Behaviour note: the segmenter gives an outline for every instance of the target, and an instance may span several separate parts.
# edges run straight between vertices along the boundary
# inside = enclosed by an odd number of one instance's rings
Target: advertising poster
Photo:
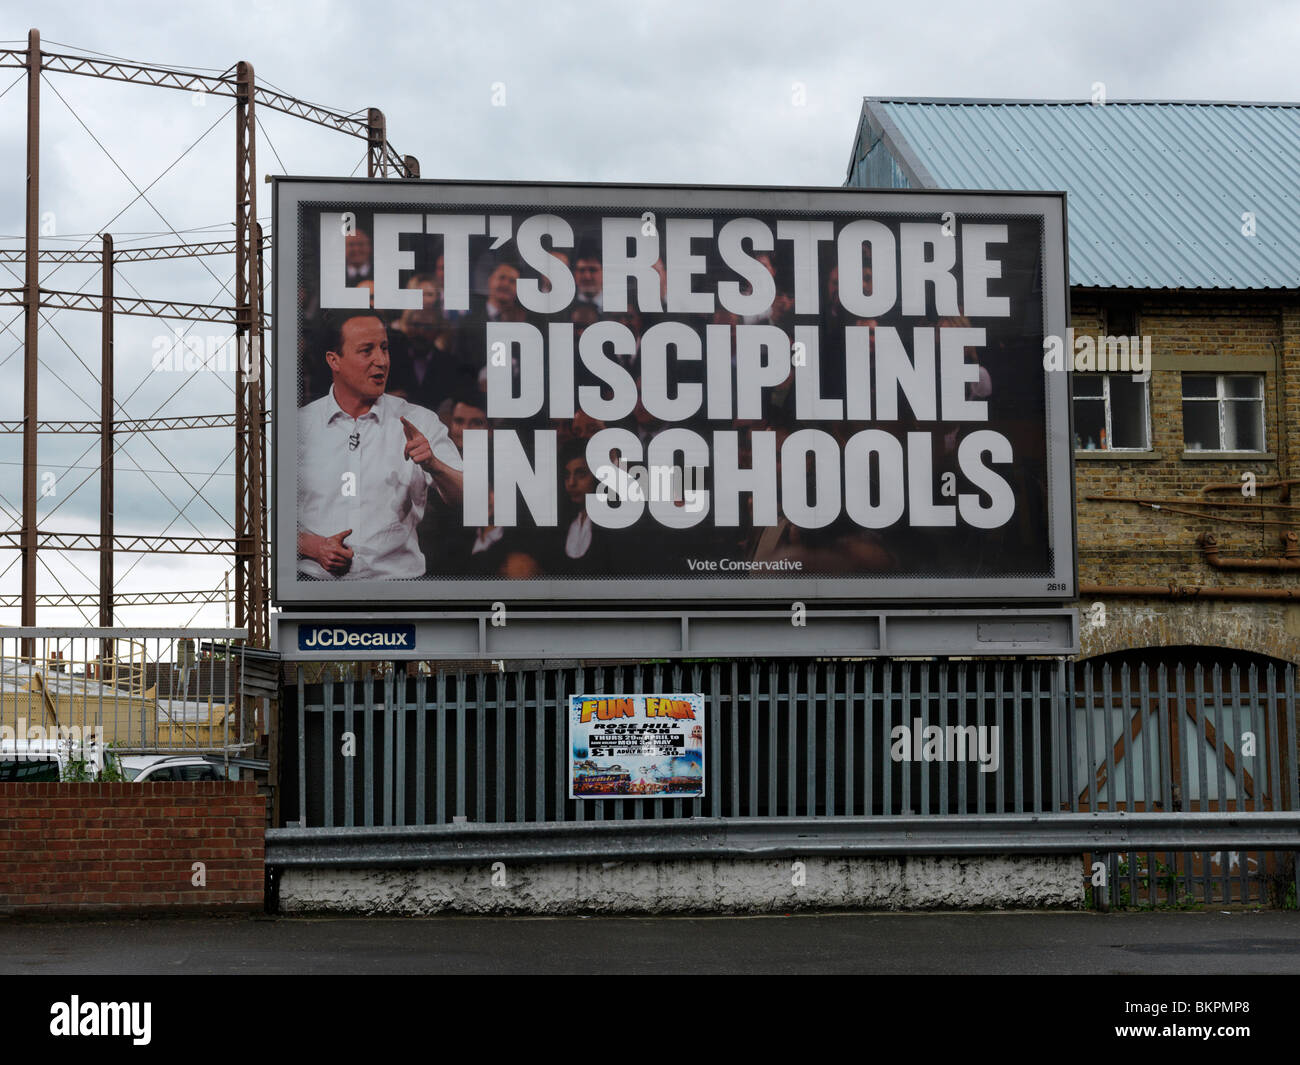
[[[1045,338],[1064,329],[1062,201],[1053,195],[319,181],[277,182],[276,600],[289,604],[496,599],[839,599],[1068,598],[1074,587],[1066,375],[1044,368]]]
[[[698,798],[704,795],[705,780],[704,701],[703,694],[640,694],[632,695],[570,695],[569,719],[570,761],[570,798],[619,798],[623,797]]]

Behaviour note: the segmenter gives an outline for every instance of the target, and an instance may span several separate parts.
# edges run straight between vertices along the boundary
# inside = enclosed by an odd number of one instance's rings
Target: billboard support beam
[[[411,613],[282,610],[273,618],[271,647],[285,660],[322,661],[381,660],[433,661],[606,660],[760,657],[867,658],[886,656],[1073,656],[1079,653],[1078,611],[1072,608],[991,608],[898,609],[808,609],[801,625],[793,625],[789,609],[510,610],[505,619],[490,610]]]

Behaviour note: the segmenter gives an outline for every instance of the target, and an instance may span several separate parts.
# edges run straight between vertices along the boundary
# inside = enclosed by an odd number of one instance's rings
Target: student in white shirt
[[[442,423],[432,411],[385,393],[390,366],[386,326],[374,312],[343,313],[326,359],[334,381],[327,395],[299,409],[298,445],[298,574],[317,579],[406,579],[424,577],[426,568],[416,530],[425,513],[428,491],[432,486],[447,503],[459,503],[463,492],[462,459]]]
[[[555,561],[559,572],[571,574],[599,573],[610,563],[610,546],[604,532],[595,528],[586,510],[586,497],[597,490],[598,482],[587,463],[585,455],[586,439],[572,439],[565,444],[560,455],[564,494],[567,500],[566,514],[572,514],[571,520],[559,528],[561,537]]]

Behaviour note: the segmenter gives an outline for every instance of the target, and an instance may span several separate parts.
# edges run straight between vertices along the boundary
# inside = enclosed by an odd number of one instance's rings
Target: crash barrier
[[[44,750],[51,742],[67,746],[80,755],[82,746],[99,744],[121,754],[154,753],[237,753],[251,749],[267,729],[267,700],[278,694],[278,657],[242,646],[247,634],[243,629],[14,628],[0,632],[0,761],[7,765],[16,755]]]
[[[995,816],[1020,826],[1010,852],[1047,853],[1048,831],[1061,831],[1067,814],[1153,815],[1167,834],[1098,843],[1076,837],[1096,905],[1203,901],[1285,903],[1295,895],[1294,847],[1300,848],[1295,819],[1253,817],[1298,811],[1295,667],[1092,666],[1056,660],[902,661],[755,661],[419,673],[407,665],[359,679],[300,664],[284,696],[281,823],[293,837],[271,832],[269,865],[287,842],[305,837],[339,855],[362,839],[339,829],[415,831],[418,854],[463,853],[465,827],[525,834],[540,855],[567,825],[608,824],[590,839],[620,839],[620,822],[630,832],[689,819],[768,824],[783,832],[799,817],[830,833],[851,819],[877,828],[898,854],[908,853],[907,836],[888,827],[914,820],[962,823]],[[705,695],[705,796],[698,798],[569,799],[568,695],[696,691]],[[1237,843],[1223,843],[1197,815],[1235,814]]]

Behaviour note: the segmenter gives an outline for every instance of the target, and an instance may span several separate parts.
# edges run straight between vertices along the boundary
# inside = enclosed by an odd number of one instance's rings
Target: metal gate
[[[1071,809],[1078,811],[1151,811],[1177,813],[1294,811],[1298,808],[1295,666],[1258,668],[1186,666],[1098,666],[1084,661],[1077,666],[1070,699],[1072,744]],[[1186,849],[1178,851],[1112,853],[1094,856],[1104,862],[1106,890],[1094,892],[1098,905],[1182,905],[1257,901],[1296,905],[1294,857],[1256,851]]]

